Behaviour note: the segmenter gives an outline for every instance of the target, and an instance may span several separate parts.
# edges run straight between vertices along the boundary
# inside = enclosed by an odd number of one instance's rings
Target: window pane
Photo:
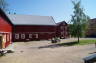
[[[29,34],[29,38],[32,38],[32,34]]]
[[[19,34],[15,34],[15,39],[19,39]]]
[[[25,39],[25,34],[21,34],[21,39]]]
[[[38,34],[36,34],[36,38],[38,38]]]

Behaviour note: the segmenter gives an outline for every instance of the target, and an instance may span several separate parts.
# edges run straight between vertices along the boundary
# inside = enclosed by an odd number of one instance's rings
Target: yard
[[[57,44],[53,44],[49,41],[33,41],[31,42],[17,42],[13,44],[14,46],[15,52],[13,53],[6,54],[5,56],[1,57],[0,58],[0,63],[84,63],[83,60],[83,58],[87,56],[92,54],[92,53],[96,52],[96,48],[95,48],[94,44],[81,45],[77,46],[79,45],[71,46],[58,46]],[[77,40],[75,39],[65,39],[60,41],[62,42],[60,43],[65,43],[68,42]],[[84,40],[86,39],[81,39]],[[89,40],[88,38],[87,40]]]

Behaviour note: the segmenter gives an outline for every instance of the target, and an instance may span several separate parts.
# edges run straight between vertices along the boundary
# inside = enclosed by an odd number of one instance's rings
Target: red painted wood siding
[[[31,26],[22,26],[16,25],[18,26],[14,26],[14,32],[54,32],[56,30],[55,27],[56,26],[37,26],[39,25],[35,26],[37,25]]]
[[[91,18],[88,22],[88,29],[87,29],[85,34],[87,38],[88,37],[91,37],[96,38],[96,18],[92,19]]]
[[[4,18],[0,17],[0,31],[3,32],[11,32],[12,31],[12,27]]]
[[[5,37],[8,37],[9,34],[9,41],[8,38],[6,38],[5,48],[6,47],[11,43],[11,37],[10,39],[12,31],[12,25],[11,27],[10,23],[9,23],[4,19],[6,18],[2,18],[0,15],[0,32],[5,32],[2,34],[7,36]]]
[[[40,26],[36,25],[38,26],[34,25],[27,26],[21,25],[22,26],[18,25],[16,26],[14,26],[13,35],[13,41],[25,41],[26,39],[35,40],[46,40],[50,39],[55,36],[56,28],[56,26]],[[19,34],[19,39],[15,39],[15,35],[16,33]],[[26,38],[25,36],[25,39],[22,39],[21,37],[21,34],[25,34]],[[29,38],[29,34],[32,34],[32,38]],[[38,34],[38,38],[35,37],[35,34]]]

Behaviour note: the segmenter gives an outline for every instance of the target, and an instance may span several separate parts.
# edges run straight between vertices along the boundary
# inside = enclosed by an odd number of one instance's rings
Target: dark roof
[[[96,18],[92,18],[94,19],[89,19],[92,20],[96,20]]]
[[[96,22],[96,18],[92,18],[94,19],[90,19],[89,22]]]
[[[66,25],[68,24],[64,21],[56,23],[57,25],[58,26],[63,23]]]
[[[1,17],[5,19],[7,22],[13,26],[13,25],[10,20],[7,16],[5,12],[0,8],[0,13]]]

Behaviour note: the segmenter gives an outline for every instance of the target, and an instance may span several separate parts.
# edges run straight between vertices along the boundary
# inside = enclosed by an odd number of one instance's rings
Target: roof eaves
[[[12,25],[13,27],[13,24],[4,11],[0,8],[0,13],[2,17],[6,19],[6,21]]]

